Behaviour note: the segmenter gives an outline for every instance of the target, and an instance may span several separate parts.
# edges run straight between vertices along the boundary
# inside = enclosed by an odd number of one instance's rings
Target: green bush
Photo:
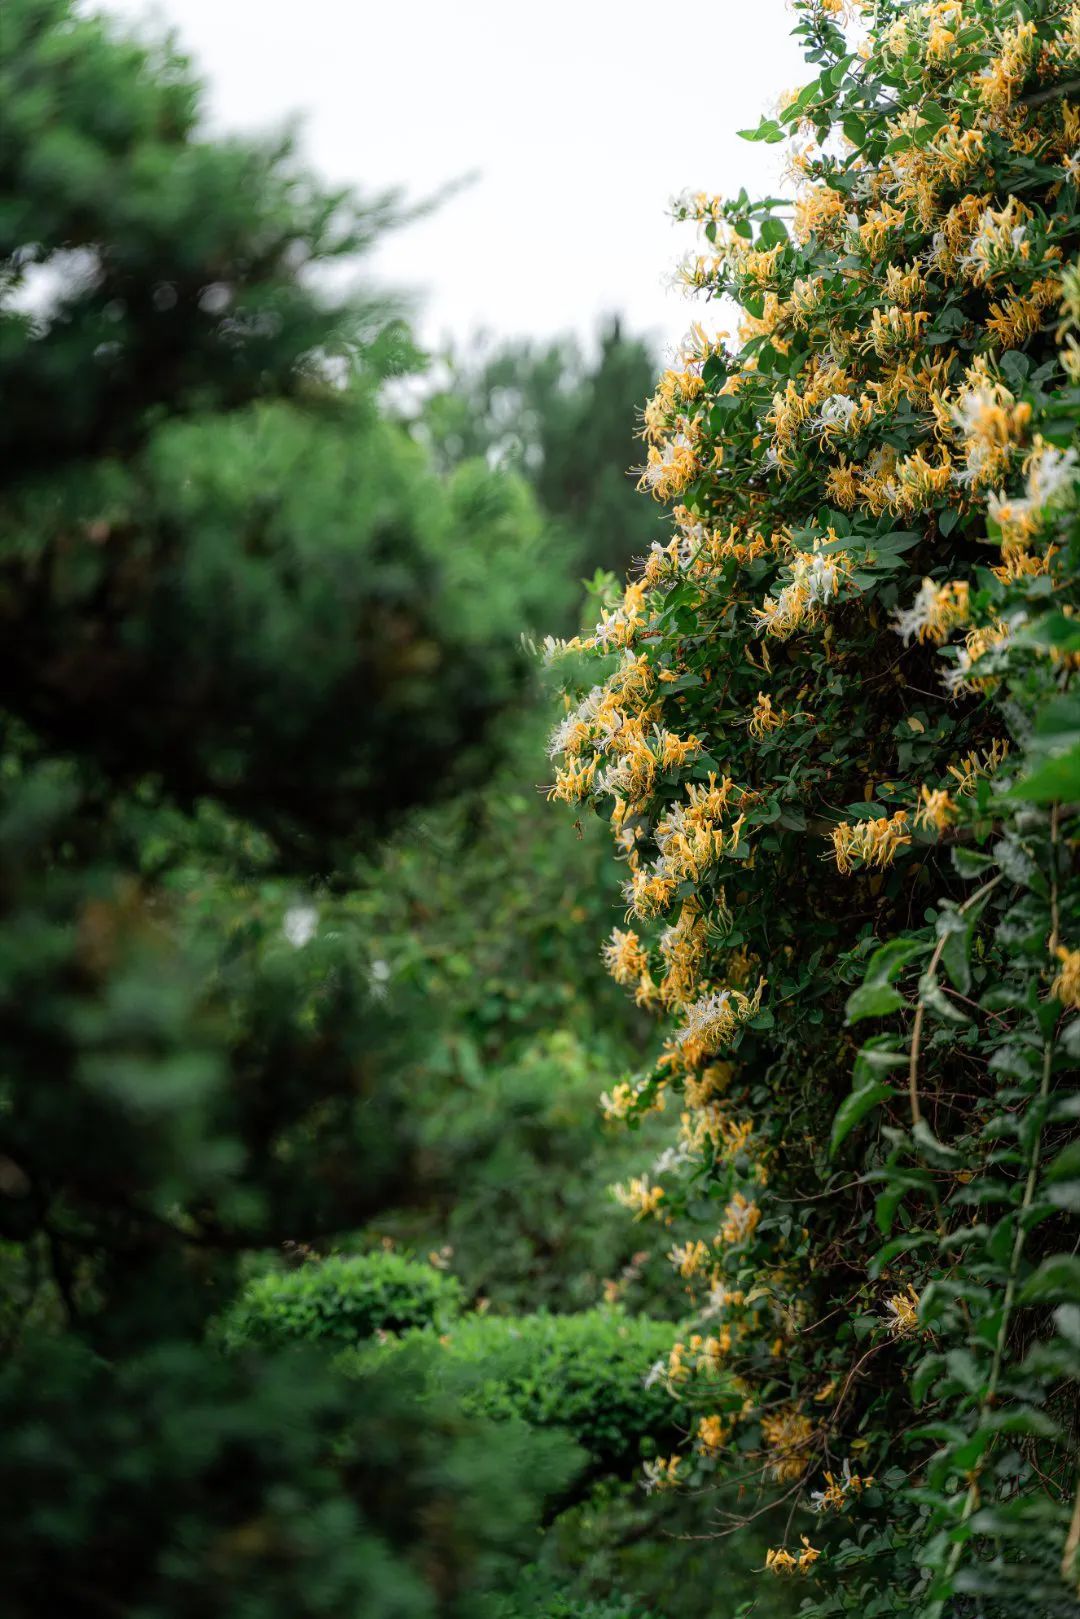
[[[582,1599],[569,1594],[560,1594],[538,1598],[521,1597],[512,1599],[500,1615],[498,1619],[660,1619],[654,1612],[641,1606],[632,1598],[616,1597],[598,1600]]]
[[[521,1419],[534,1428],[564,1430],[588,1453],[595,1471],[627,1472],[657,1445],[674,1440],[681,1430],[678,1410],[662,1380],[647,1382],[650,1368],[671,1349],[673,1324],[601,1309],[567,1316],[541,1314],[513,1318],[477,1314],[462,1319],[445,1338],[437,1382],[441,1392],[453,1390],[468,1414],[502,1420]]]
[[[650,1615],[633,1601],[618,1599],[597,1602],[589,1601],[581,1602],[571,1597],[558,1596],[529,1613],[528,1619],[651,1619]]]
[[[433,1189],[429,1200],[377,1218],[377,1230],[422,1253],[446,1244],[453,1250],[453,1266],[470,1295],[487,1297],[500,1314],[569,1313],[594,1307],[609,1282],[629,1309],[664,1315],[680,1310],[680,1285],[663,1256],[657,1230],[629,1222],[613,1198],[597,1198],[596,1185],[625,1180],[638,1166],[644,1137],[606,1128],[596,1098],[611,1082],[612,1069],[596,1036],[591,1041],[563,1029],[514,1053],[509,1029],[504,1032],[503,1061],[497,1054],[486,1062],[464,1033],[433,1052],[416,1080],[425,1102],[417,1125],[425,1184]],[[656,1121],[646,1121],[644,1146],[659,1134]],[[550,995],[561,986],[553,975],[543,987]],[[471,1084],[460,1076],[469,1063],[475,1072]]]
[[[464,1295],[458,1279],[397,1253],[376,1252],[364,1255],[334,1255],[287,1272],[263,1274],[251,1281],[230,1313],[225,1338],[234,1347],[250,1342],[277,1343],[293,1340],[323,1341],[352,1344],[381,1330],[395,1332],[441,1325],[460,1312]]]

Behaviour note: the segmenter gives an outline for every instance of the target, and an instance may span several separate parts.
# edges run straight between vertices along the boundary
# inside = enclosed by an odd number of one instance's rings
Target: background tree
[[[465,353],[452,353],[443,360],[445,383],[424,397],[415,428],[444,468],[478,456],[519,471],[532,482],[541,506],[566,532],[572,566],[581,575],[600,569],[621,572],[634,557],[644,555],[661,531],[655,511],[636,497],[630,469],[642,459],[633,416],[653,386],[657,362],[646,341],[626,335],[615,316],[598,333],[598,353],[590,357],[574,339],[566,338],[542,345],[526,341],[495,344],[481,338]]]
[[[4,1026],[0,1212],[5,1243],[4,1489],[21,1507],[3,1533],[11,1613],[138,1614],[476,1614],[530,1549],[540,1502],[574,1467],[573,1445],[430,1400],[417,1406],[424,1355],[350,1378],[282,1351],[222,1355],[210,1330],[254,1249],[351,1230],[404,1191],[418,1122],[409,1097],[392,1083],[410,1019],[380,994],[363,920],[348,904],[350,858],[413,805],[449,788],[461,747],[477,766],[490,755],[488,720],[520,684],[518,629],[529,572],[505,555],[505,594],[473,599],[480,559],[533,546],[539,522],[521,486],[471,469],[444,484],[401,430],[379,418],[374,391],[398,342],[376,332],[370,300],[332,305],[313,291],[308,269],[366,243],[387,213],[319,192],[284,149],[208,142],[198,133],[198,85],[171,46],[137,46],[57,0],[18,0],[4,11],[0,63],[1,365],[19,409],[5,417],[5,474],[0,496],[0,609],[4,624],[3,875],[0,982]]]

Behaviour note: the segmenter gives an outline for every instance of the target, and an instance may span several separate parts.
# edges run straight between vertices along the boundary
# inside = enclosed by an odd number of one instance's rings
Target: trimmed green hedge
[[[544,1601],[538,1606],[521,1607],[515,1604],[504,1610],[499,1619],[657,1619],[654,1615],[630,1599],[614,1597],[594,1601],[559,1595]]]
[[[664,1384],[645,1385],[649,1369],[668,1352],[676,1332],[672,1324],[645,1317],[631,1317],[609,1308],[565,1316],[540,1314],[522,1317],[468,1316],[455,1323],[443,1342],[439,1378],[440,1390],[455,1389],[465,1411],[498,1419],[521,1418],[533,1427],[562,1429],[587,1451],[597,1471],[625,1472],[686,1429]],[[394,1353],[394,1345],[387,1345],[379,1353]]]
[[[400,1254],[376,1252],[307,1263],[290,1272],[265,1274],[250,1282],[224,1321],[224,1340],[229,1347],[305,1340],[321,1342],[332,1350],[353,1350],[352,1367],[364,1368],[407,1347],[425,1344],[436,1352],[429,1357],[431,1386],[457,1397],[463,1412],[496,1420],[520,1420],[537,1429],[558,1429],[586,1450],[594,1471],[628,1473],[644,1457],[681,1437],[686,1427],[663,1381],[645,1385],[651,1367],[666,1357],[677,1331],[671,1323],[600,1308],[574,1315],[537,1314],[528,1316],[460,1315],[463,1291],[456,1279]],[[379,1330],[395,1335],[379,1346],[370,1342]]]
[[[541,1608],[529,1611],[526,1619],[653,1619],[652,1615],[635,1603],[627,1599],[614,1598],[598,1601],[581,1601],[568,1597],[555,1597]]]
[[[280,1343],[299,1340],[325,1342],[333,1346],[349,1346],[372,1337],[379,1330],[401,1334],[417,1328],[442,1327],[458,1315],[464,1301],[460,1282],[428,1265],[395,1253],[375,1252],[366,1255],[336,1256],[309,1262],[292,1271],[265,1274],[250,1282],[230,1312],[225,1325],[225,1341],[233,1349],[249,1343]]]

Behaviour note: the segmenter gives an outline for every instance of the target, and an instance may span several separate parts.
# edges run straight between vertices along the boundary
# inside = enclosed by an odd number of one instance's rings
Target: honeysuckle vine
[[[1080,1142],[1080,700],[1080,520],[1080,4],[795,0],[796,30],[816,75],[746,137],[787,145],[787,199],[686,193],[674,208],[701,236],[677,273],[691,295],[739,308],[734,341],[696,321],[643,412],[642,493],[671,507],[672,529],[622,586],[604,585],[594,629],[546,649],[565,677],[564,712],[552,735],[553,797],[604,816],[625,869],[625,912],[603,950],[610,972],[662,1024],[654,1064],[608,1088],[604,1111],[625,1125],[661,1108],[673,1117],[670,1147],[617,1192],[635,1218],[662,1222],[687,1296],[687,1330],[654,1372],[694,1415],[683,1449],[649,1464],[648,1489],[694,1488],[718,1534],[752,1516],[748,1484],[786,1501],[788,1527],[760,1577],[798,1581],[803,1616],[1079,1614]]]

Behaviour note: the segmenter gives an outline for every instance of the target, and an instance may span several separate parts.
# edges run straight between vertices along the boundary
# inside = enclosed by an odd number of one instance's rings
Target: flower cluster
[[[818,1512],[840,1511],[874,1485],[876,1480],[871,1476],[861,1476],[853,1471],[849,1459],[845,1458],[841,1473],[837,1475],[827,1469],[824,1473],[825,1488],[811,1493],[811,1502]]]
[[[807,1536],[801,1536],[802,1550],[795,1555],[782,1548],[771,1549],[767,1552],[765,1567],[767,1571],[780,1575],[803,1574],[808,1573],[820,1556],[820,1551],[812,1546]]]

